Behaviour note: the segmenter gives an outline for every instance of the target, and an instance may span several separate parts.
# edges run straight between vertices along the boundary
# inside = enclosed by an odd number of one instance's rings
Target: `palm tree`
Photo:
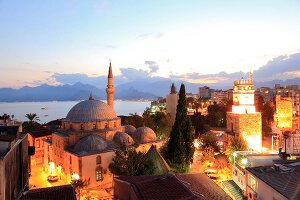
[[[29,121],[29,123],[33,123],[37,121],[41,121],[40,120],[36,113],[28,113],[30,114],[26,114],[25,116]]]

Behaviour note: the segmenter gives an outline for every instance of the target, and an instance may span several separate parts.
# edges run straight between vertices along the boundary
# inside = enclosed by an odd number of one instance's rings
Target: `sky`
[[[133,0],[88,0],[84,1],[76,0],[25,0],[0,0],[0,87],[20,87],[26,85],[33,86],[45,83],[52,84],[59,84],[58,77],[64,75],[81,74],[91,78],[106,75],[110,58],[113,66],[115,75],[124,76],[139,76],[139,73],[147,73],[154,77],[165,77],[186,79],[191,82],[203,82],[208,81],[206,75],[213,75],[214,79],[223,79],[218,75],[223,73],[232,74],[242,71],[265,69],[271,62],[275,62],[279,59],[287,59],[300,52],[300,0],[212,0],[208,1],[200,0],[153,0],[149,1]],[[292,71],[284,72],[291,76],[300,76],[300,65],[295,65]]]

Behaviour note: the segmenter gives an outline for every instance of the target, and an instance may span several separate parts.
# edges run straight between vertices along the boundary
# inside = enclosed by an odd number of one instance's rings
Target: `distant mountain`
[[[106,99],[106,95],[105,90],[97,88],[88,84],[77,83],[73,85],[66,85],[52,86],[45,84],[35,87],[30,87],[26,86],[19,89],[4,88],[0,88],[0,102],[25,102],[48,101],[59,101],[80,100],[87,99],[92,92],[95,99]],[[115,98],[120,99],[142,99],[140,98],[149,99],[154,99],[157,97],[150,93],[145,92],[141,92],[133,88],[129,88],[122,91],[116,90]]]
[[[35,87],[30,87],[26,86],[20,89],[0,88],[0,102],[9,102],[24,101],[28,102],[33,101],[57,101],[80,100],[87,99],[91,92],[95,99],[106,99],[105,89],[96,87],[88,84],[77,83],[73,85],[67,85],[51,86],[46,84]],[[174,82],[178,92],[181,83],[185,84],[187,92],[197,94],[198,92],[198,88],[205,85],[210,87],[213,89],[230,89],[233,85],[233,81],[208,84],[197,84],[184,81],[173,81],[171,79],[163,78],[153,80],[149,79],[143,80],[137,80],[118,85],[115,89],[115,99],[154,99],[158,97],[165,97],[170,91],[170,85]],[[262,86],[274,88],[274,84],[289,85],[295,84],[300,86],[300,77],[283,81],[281,80],[276,80],[265,82],[254,82],[255,88],[262,87]]]

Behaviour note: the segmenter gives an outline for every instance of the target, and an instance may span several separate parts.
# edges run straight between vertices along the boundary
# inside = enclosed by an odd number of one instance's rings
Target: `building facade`
[[[175,122],[176,114],[176,110],[178,102],[179,97],[177,93],[176,88],[174,84],[174,82],[171,87],[171,89],[170,94],[167,94],[166,99],[166,110],[168,114],[170,114],[172,122],[173,123]]]
[[[21,134],[22,124],[17,122],[13,122],[13,124],[0,125],[0,199],[11,200],[18,199],[22,193],[24,191],[28,188],[29,172],[28,147],[27,134]]]
[[[158,139],[152,129],[145,127],[136,128],[129,125],[121,126],[121,120],[116,114],[113,107],[113,96],[114,92],[113,87],[112,68],[110,64],[109,70],[107,90],[108,104],[98,100],[95,100],[92,96],[87,100],[80,102],[73,107],[62,121],[62,128],[52,134],[52,139],[45,139],[44,148],[44,168],[50,177],[55,177],[64,180],[66,183],[79,178],[88,181],[88,187],[105,186],[111,186],[113,176],[109,170],[109,165],[115,154],[115,150],[119,148],[123,145],[135,145],[138,151],[147,152],[153,143],[159,148],[164,141]]]
[[[254,86],[251,78],[247,80],[242,79],[234,82],[233,93],[233,100],[232,111],[227,113],[227,132],[231,133],[232,135],[244,138],[248,144],[248,148],[258,151],[260,151],[262,147],[262,126],[261,113],[256,111],[254,100]]]

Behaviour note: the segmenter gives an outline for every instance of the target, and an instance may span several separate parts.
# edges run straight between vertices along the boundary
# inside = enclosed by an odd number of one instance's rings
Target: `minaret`
[[[114,108],[114,92],[113,77],[111,62],[110,62],[108,74],[108,82],[106,90],[107,96],[107,103],[113,110]]]

